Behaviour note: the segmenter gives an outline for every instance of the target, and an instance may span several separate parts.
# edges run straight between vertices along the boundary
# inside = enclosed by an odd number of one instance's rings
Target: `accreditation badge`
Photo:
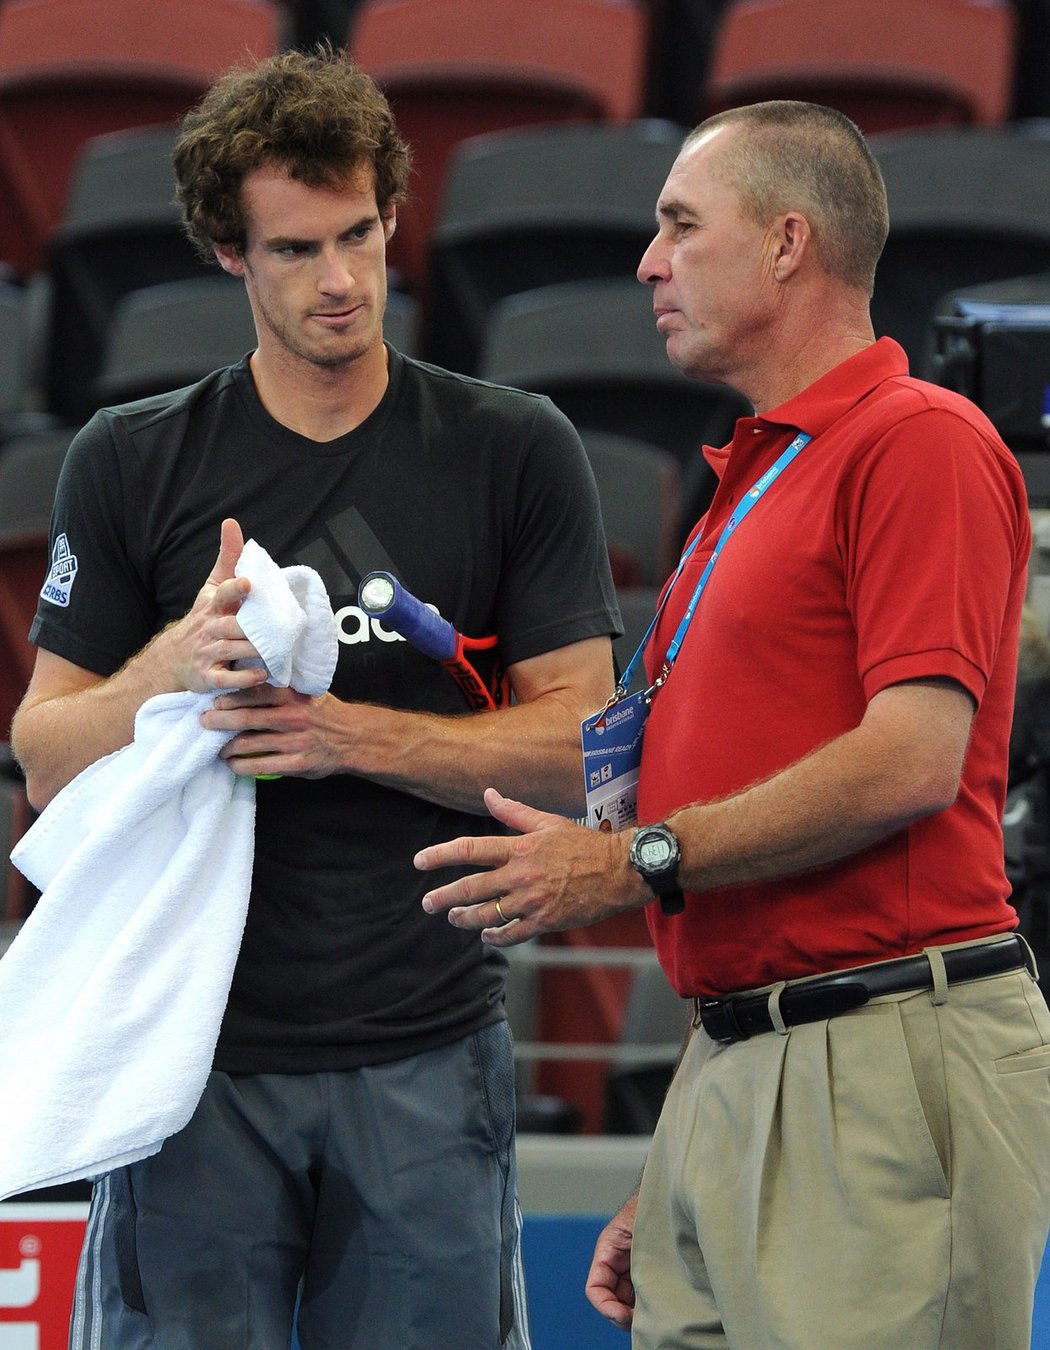
[[[586,796],[586,824],[589,828],[615,832],[636,824],[638,781],[644,731],[652,696],[651,691],[645,690],[612,702],[607,708],[583,721],[581,730]]]

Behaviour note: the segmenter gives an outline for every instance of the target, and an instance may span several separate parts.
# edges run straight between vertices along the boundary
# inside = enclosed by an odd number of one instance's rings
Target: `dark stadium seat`
[[[107,134],[86,142],[78,157],[63,218],[51,236],[47,252],[49,300],[44,381],[48,409],[71,421],[85,421],[97,405],[95,383],[101,371],[113,314],[122,298],[141,288],[194,278],[214,280],[219,268],[198,258],[184,233],[174,195],[174,181],[170,158],[175,135],[173,128],[151,127]]]
[[[61,465],[74,431],[68,428],[9,440],[0,450],[0,737],[5,738],[13,714],[31,675],[34,656],[28,634],[48,563],[48,529],[51,505]]]
[[[650,588],[663,583],[677,561],[681,483],[680,463],[667,449],[620,434],[584,428],[580,433],[597,485],[613,574],[619,588]]]
[[[93,385],[93,402],[98,406],[124,402],[192,384],[222,366],[232,364],[257,345],[252,314],[243,283],[221,272],[212,275],[139,288],[121,297],[112,313],[101,370]]]
[[[654,324],[651,294],[636,281],[614,281],[605,279],[561,284],[510,297],[496,305],[487,329],[480,370],[483,378],[548,394],[578,428],[618,433],[653,443],[674,456],[686,478],[701,460],[700,447],[703,443],[721,445],[730,439],[737,418],[752,411],[743,396],[725,387],[700,383],[679,373],[667,359],[664,342]],[[708,504],[694,484],[690,509],[698,511]],[[713,475],[708,486],[707,499],[714,488]]]
[[[454,146],[469,136],[510,127],[564,121],[626,121],[640,114],[643,104],[648,25],[647,7],[633,0],[534,0],[526,5],[519,0],[366,0],[356,11],[348,45],[357,62],[381,84],[391,101],[401,132],[412,148],[415,168],[410,199],[401,206],[399,225],[388,255],[405,288],[421,293],[425,284],[427,242],[436,214],[448,159]]]
[[[929,367],[931,318],[941,297],[960,288],[1050,269],[1050,135],[1032,134],[1012,126],[1003,128],[936,129],[873,137],[870,142],[886,181],[890,214],[890,235],[876,274],[872,311],[876,334],[895,337],[907,350],[913,374],[926,375]]]
[[[645,119],[619,125],[553,126],[495,133],[464,142],[451,157],[446,188],[430,245],[428,301],[424,318],[424,350],[428,358],[466,373],[475,373],[484,331],[492,305],[508,295],[556,283],[595,277],[631,278],[655,230],[655,203],[685,134],[685,129],[665,121]]]

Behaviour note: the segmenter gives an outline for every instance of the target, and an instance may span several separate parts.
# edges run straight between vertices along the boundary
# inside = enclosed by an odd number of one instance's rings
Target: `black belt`
[[[784,986],[779,996],[779,1009],[786,1027],[821,1020],[861,1007],[874,997],[934,988],[934,981],[929,960],[922,954],[850,969]],[[693,1025],[701,1024],[712,1040],[730,1043],[776,1029],[769,1010],[769,994],[750,995],[732,995],[716,1000],[695,999],[696,1015]],[[941,949],[948,985],[970,981],[1029,966],[1028,946],[1015,934],[998,941],[969,947]]]

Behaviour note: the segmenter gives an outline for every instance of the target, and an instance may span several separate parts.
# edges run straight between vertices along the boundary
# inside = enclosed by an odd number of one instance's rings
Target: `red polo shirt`
[[[893,340],[882,339],[763,417],[741,419],[728,448],[704,451],[721,478],[697,548],[674,588],[646,655],[651,676],[658,666],[731,509],[801,429],[814,438],[761,499],[728,542],[711,575],[670,677],[654,703],[646,732],[639,795],[639,820],[659,821],[680,806],[736,794],[858,725],[872,696],[892,683],[922,677],[949,676],[969,690],[978,707],[956,804],[835,865],[786,879],[687,895],[685,913],[669,918],[650,905],[649,922],[664,968],[679,993],[715,995],[1010,930],[1017,922],[1004,872],[1001,825],[1020,618],[1031,538],[1025,486],[1015,461],[985,416],[964,398],[908,376],[906,356]]]

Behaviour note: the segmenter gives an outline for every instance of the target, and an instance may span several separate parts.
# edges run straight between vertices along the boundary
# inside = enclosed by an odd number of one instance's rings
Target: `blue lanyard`
[[[773,464],[744,495],[728,520],[702,573],[665,656],[661,673],[655,683],[654,688],[663,683],[673,666],[699,603],[700,598],[727,541],[747,514],[792,461],[798,456],[812,438],[808,433],[800,432]],[[702,532],[692,542],[681,558],[660,605],[620,680],[617,693],[622,698],[631,687],[636,667],[661,615],[673,588],[702,537]]]

